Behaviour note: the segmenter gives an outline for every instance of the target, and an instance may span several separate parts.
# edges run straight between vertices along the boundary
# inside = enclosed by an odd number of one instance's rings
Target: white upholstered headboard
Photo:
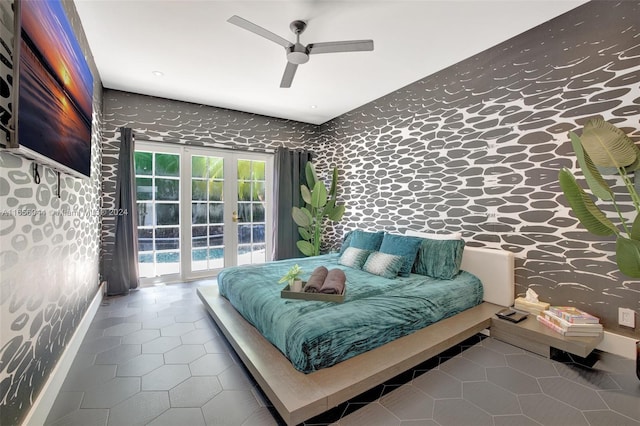
[[[503,306],[512,306],[514,302],[515,294],[514,261],[514,253],[504,250],[472,247],[466,246],[464,249],[461,269],[465,270],[475,275],[482,280],[484,291],[484,301]]]

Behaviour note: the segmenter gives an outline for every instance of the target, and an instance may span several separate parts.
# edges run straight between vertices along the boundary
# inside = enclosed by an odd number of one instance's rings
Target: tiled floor
[[[219,332],[195,294],[196,286],[213,284],[201,282],[140,289],[127,296],[106,299],[95,318],[48,418],[47,425],[152,425],[186,426],[209,425],[276,425],[282,422]],[[596,362],[591,369],[566,356],[560,361],[551,361],[490,338],[479,335],[404,374],[310,421],[308,425],[430,425],[453,426],[574,425],[611,426],[640,425],[640,381],[635,377],[635,362],[607,354],[599,354],[591,360],[580,360],[584,364]]]

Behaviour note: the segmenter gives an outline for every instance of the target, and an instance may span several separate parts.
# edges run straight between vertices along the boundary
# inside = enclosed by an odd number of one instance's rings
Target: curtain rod
[[[237,147],[220,146],[200,143],[202,141],[194,141],[187,139],[181,139],[182,142],[171,141],[155,140],[144,135],[136,136],[136,132],[134,130],[134,139],[139,141],[174,145],[181,146],[191,147],[208,148],[231,151],[239,152],[258,153],[264,153],[271,154],[275,153],[275,149],[267,148],[249,149],[245,149]]]

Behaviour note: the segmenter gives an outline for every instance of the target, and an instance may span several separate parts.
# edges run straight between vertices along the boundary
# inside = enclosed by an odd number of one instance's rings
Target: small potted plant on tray
[[[287,273],[277,282],[280,283],[288,282],[290,291],[298,292],[302,290],[302,281],[300,277],[302,273],[302,268],[300,268],[298,264],[293,265]]]

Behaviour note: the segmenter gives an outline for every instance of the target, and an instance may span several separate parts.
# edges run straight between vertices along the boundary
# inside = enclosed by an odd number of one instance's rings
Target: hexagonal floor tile
[[[433,418],[433,399],[420,390],[416,387],[411,385],[404,385],[380,398],[379,403],[401,420],[425,420]]]
[[[124,363],[117,366],[117,371],[116,375],[120,377],[131,376],[142,376],[154,370],[164,364],[164,358],[162,354],[143,354],[131,359]]]
[[[523,394],[540,393],[541,389],[536,379],[528,375],[510,367],[498,367],[494,368],[486,368],[487,379],[493,383],[516,394]]]
[[[160,331],[157,329],[141,329],[123,337],[122,342],[124,344],[142,344],[150,341],[156,338],[160,337]]]
[[[518,397],[524,414],[534,420],[544,425],[556,425],[589,426],[581,411],[576,409],[553,398],[542,394],[534,394],[532,395],[519,395]]]
[[[109,410],[109,417],[108,426],[115,426],[130,425],[145,424],[157,417],[165,411],[170,408],[168,392],[140,392]]]
[[[226,354],[207,354],[190,363],[190,368],[192,376],[197,376],[218,375],[234,364],[234,363],[230,356]]]
[[[204,418],[201,410],[197,408],[170,408],[145,426],[175,426],[179,425],[186,426],[205,426]]]
[[[125,378],[117,377],[86,392],[82,402],[81,408],[110,408],[139,392],[140,390],[140,378],[136,377]]]
[[[187,379],[191,376],[188,365],[178,364],[176,365],[164,365],[143,376],[142,377],[142,390],[169,390],[176,386]]]
[[[517,397],[513,394],[494,384],[489,382],[467,382],[463,384],[463,395],[464,399],[476,405],[487,412],[493,415],[504,415],[521,414],[520,406]]]
[[[485,426],[493,426],[493,420],[491,416],[469,402],[463,399],[443,399],[441,400],[436,400],[434,404],[434,413],[433,417],[436,422],[443,426],[458,426],[462,425]]]
[[[172,336],[174,337],[160,337],[142,344],[141,353],[164,353],[169,351],[181,345],[181,341],[179,337]]]
[[[474,362],[458,356],[447,361],[440,365],[439,369],[457,378],[462,381],[469,381],[486,380],[485,368]]]
[[[551,378],[543,378],[537,379],[544,393],[552,397],[581,410],[593,410],[606,409],[606,406],[596,391],[585,386],[576,383],[561,377],[553,377]],[[640,407],[638,412],[640,414]]]
[[[201,376],[199,377],[191,377],[169,391],[171,407],[201,407],[216,395],[222,391],[222,387],[216,376]]]
[[[117,364],[125,362],[130,359],[140,355],[141,351],[141,345],[120,345],[116,347],[104,352],[97,354],[95,362],[96,365],[101,364]]]
[[[211,426],[222,425],[242,425],[245,420],[252,415],[253,412],[260,408],[255,398],[251,392],[247,391],[222,391],[201,408],[204,415],[206,424]]]
[[[186,364],[191,362],[197,359],[206,354],[206,352],[203,345],[186,345],[184,344],[169,351],[164,354],[165,364]]]
[[[462,385],[461,381],[450,375],[439,370],[430,370],[413,380],[412,384],[428,394],[435,398],[460,398],[462,395]]]

